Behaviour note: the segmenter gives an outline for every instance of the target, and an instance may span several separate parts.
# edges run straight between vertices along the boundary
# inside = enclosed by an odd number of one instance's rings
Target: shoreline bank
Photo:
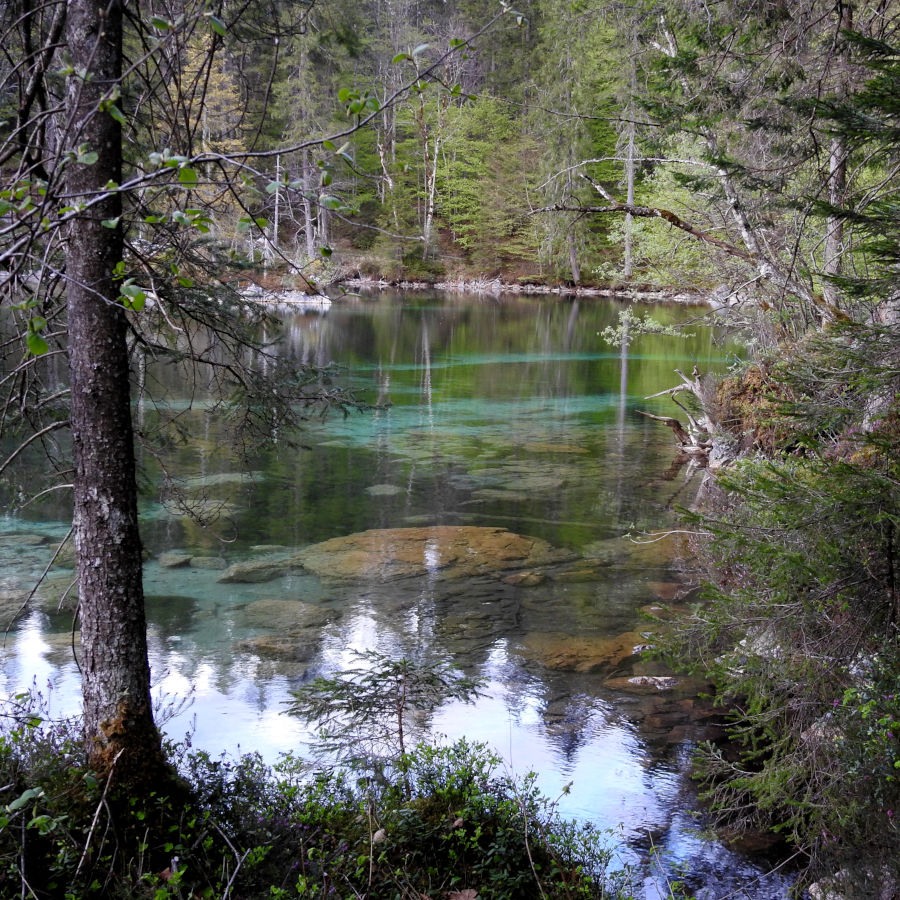
[[[546,295],[565,297],[593,297],[650,302],[666,302],[690,305],[711,305],[710,296],[694,291],[629,289],[624,287],[609,288],[557,285],[553,286],[528,283],[505,282],[499,279],[483,279],[435,282],[357,278],[343,278],[335,281],[335,286],[364,290],[439,290],[453,293],[498,295],[508,294],[541,296]]]

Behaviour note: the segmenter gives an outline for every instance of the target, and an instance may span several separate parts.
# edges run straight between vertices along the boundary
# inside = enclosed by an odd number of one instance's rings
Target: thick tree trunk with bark
[[[107,227],[121,215],[121,199],[114,193],[73,221],[68,236],[66,269],[74,468],[74,520],[82,642],[81,664],[85,739],[89,761],[95,770],[134,783],[159,772],[162,762],[160,738],[152,717],[141,567],[125,316],[112,271],[122,257],[122,226]],[[65,184],[72,203],[104,191],[109,181],[120,183],[122,164],[121,126],[99,106],[119,82],[122,54],[121,6],[115,1],[68,0],[67,42],[75,72],[86,72],[88,76],[70,78],[68,146],[83,148],[83,163],[70,162]]]

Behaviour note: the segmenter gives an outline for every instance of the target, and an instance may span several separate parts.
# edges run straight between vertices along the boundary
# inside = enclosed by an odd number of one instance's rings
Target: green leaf
[[[343,203],[339,198],[332,195],[322,195],[319,201],[320,205],[327,209],[335,210],[343,208]]]
[[[28,324],[29,330],[36,332],[44,329],[47,325],[47,320],[41,316],[33,316]]]
[[[168,20],[158,16],[152,16],[149,23],[154,27],[161,30],[167,30],[171,29],[172,25]]]
[[[328,246],[324,246],[320,248],[320,253],[323,257],[327,258],[331,256],[333,252],[332,248]]]
[[[93,165],[99,160],[99,154],[93,150],[88,152],[80,152],[77,157],[77,162],[84,165]]]
[[[183,185],[191,187],[196,186],[198,179],[197,173],[193,168],[186,166],[182,166],[178,172],[178,176],[179,182]]]
[[[146,293],[136,285],[132,284],[126,284],[121,287],[120,298],[123,306],[136,312],[140,312],[144,308],[146,300]]]
[[[26,347],[29,353],[34,356],[39,356],[47,353],[49,349],[49,345],[43,337],[35,332],[30,331],[25,334]]]
[[[177,281],[180,286],[186,288],[193,287],[194,283],[192,279],[182,275],[177,276]]]
[[[123,126],[127,124],[124,114],[121,111],[115,104],[109,103],[107,106],[107,111],[112,118]]]
[[[330,151],[335,151],[335,144],[330,140],[325,139],[322,143],[323,149]]]
[[[225,36],[227,32],[227,28],[223,21],[213,14],[207,14],[212,28],[215,33],[221,36]]]
[[[118,225],[121,217],[115,217],[117,218],[101,220],[103,221],[101,223],[104,228],[115,229]]]
[[[392,64],[396,64],[402,61],[406,60],[411,59],[410,55],[406,53],[399,53],[391,60]]]
[[[332,175],[326,171],[322,173],[321,180],[321,186],[326,187],[324,186],[329,186],[332,182]]]
[[[339,102],[344,103],[351,99],[352,96],[354,96],[350,90],[346,88],[341,88],[338,92],[338,98]]]
[[[270,181],[266,186],[265,190],[267,194],[273,194],[277,192],[282,185],[279,181]]]
[[[15,812],[24,807],[34,799],[38,799],[43,796],[43,790],[40,788],[29,788],[22,795],[7,806],[6,809],[9,812]]]
[[[258,217],[254,219],[255,224],[261,229],[263,229],[267,227],[269,223],[268,219],[262,217]]]

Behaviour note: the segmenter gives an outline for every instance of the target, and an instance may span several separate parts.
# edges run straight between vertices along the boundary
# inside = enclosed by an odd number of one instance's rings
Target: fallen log
[[[694,456],[704,456],[708,454],[712,444],[712,440],[702,440],[696,434],[692,434],[675,418],[651,414],[640,410],[635,410],[638,414],[662,423],[673,430],[676,439],[680,445],[682,452]]]
[[[653,420],[662,422],[668,427],[672,429],[677,440],[683,446],[690,446],[694,444],[689,434],[678,420],[672,417],[668,417],[656,415],[639,410],[634,410],[639,414]]]

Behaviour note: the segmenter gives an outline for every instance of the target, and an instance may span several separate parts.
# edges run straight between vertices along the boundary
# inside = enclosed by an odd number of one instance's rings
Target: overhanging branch
[[[607,206],[592,206],[557,204],[532,210],[530,214],[565,211],[600,214],[629,214],[636,217],[647,218],[658,218],[696,238],[746,262],[757,265],[758,261],[746,251],[697,228],[684,220],[669,210],[620,202],[613,199],[604,190],[605,198],[609,201]]]

